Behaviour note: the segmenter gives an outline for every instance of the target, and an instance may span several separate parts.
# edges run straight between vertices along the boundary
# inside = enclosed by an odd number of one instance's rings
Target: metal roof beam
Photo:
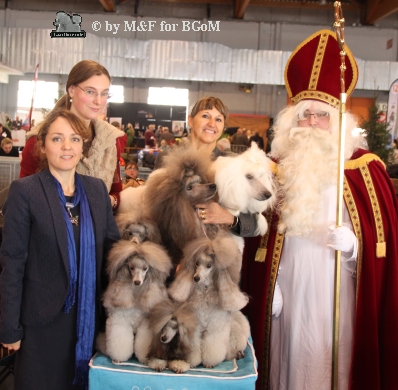
[[[116,11],[115,0],[99,0],[104,9],[104,11],[109,12],[114,12]]]
[[[398,11],[398,0],[368,0],[366,4],[366,24],[373,24],[377,21],[384,18],[393,13]]]

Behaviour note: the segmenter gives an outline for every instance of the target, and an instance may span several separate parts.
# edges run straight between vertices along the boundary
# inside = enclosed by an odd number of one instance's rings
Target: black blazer
[[[3,232],[3,241],[0,251],[0,263],[3,269],[0,278],[0,343],[13,343],[23,338],[23,325],[40,326],[49,323],[62,309],[68,291],[69,275],[67,233],[62,208],[56,186],[48,169],[37,174],[14,181],[11,185],[3,211],[5,222]],[[112,212],[108,193],[105,184],[99,179],[80,175],[88,200],[93,221],[96,246],[96,261],[97,303],[99,304],[102,293],[103,267],[105,254],[120,237]]]

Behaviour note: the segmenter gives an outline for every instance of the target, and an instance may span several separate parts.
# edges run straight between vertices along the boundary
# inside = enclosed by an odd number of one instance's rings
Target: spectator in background
[[[222,155],[226,155],[232,153],[231,149],[231,145],[230,141],[226,138],[221,138],[216,144],[217,148],[220,150],[221,154]]]
[[[245,134],[244,135],[244,130],[247,130],[245,129],[239,128],[237,131],[236,136],[235,136],[233,141],[233,145],[239,145],[248,146],[249,142]]]
[[[20,129],[22,125],[22,121],[19,118],[19,116],[16,116],[15,120],[12,123],[12,129],[16,129],[18,130]]]
[[[166,126],[164,126],[163,129],[163,133],[160,137],[160,141],[165,140],[169,145],[175,142],[175,136],[171,133],[169,132],[169,128]]]
[[[160,125],[158,125],[158,127],[155,132],[156,140],[159,145],[160,143],[160,136],[162,135],[163,131],[163,127]]]
[[[19,153],[17,149],[13,147],[13,143],[12,139],[6,137],[1,140],[0,156],[7,157],[19,157]]]
[[[164,139],[160,141],[159,151],[166,151],[170,149],[170,147],[165,139]]]
[[[115,127],[119,130],[121,129],[121,126],[119,122],[118,121],[114,121],[110,124]]]
[[[0,140],[4,139],[2,138],[7,138],[12,139],[12,136],[10,131],[7,127],[3,126],[4,125],[0,123]]]
[[[145,184],[145,180],[138,178],[139,168],[136,162],[132,161],[127,163],[125,169],[125,177],[123,180],[123,190],[129,187],[133,187],[134,188],[139,186]]]
[[[269,127],[266,132],[267,142],[267,144],[265,152],[268,153],[271,151],[271,147],[274,136],[273,122],[273,118],[270,118]]]
[[[264,141],[262,137],[260,136],[258,130],[254,135],[250,137],[249,144],[250,147],[252,142],[256,142],[257,144],[260,149],[264,150]]]
[[[247,129],[245,133],[246,136],[249,141],[250,141],[250,139],[253,133],[252,132],[250,129]]]
[[[154,124],[150,124],[144,135],[145,141],[145,146],[151,148],[155,148],[155,142],[156,138],[155,133],[155,126]]]
[[[128,147],[132,147],[134,142],[135,131],[131,123],[128,123],[127,125],[126,132],[127,138],[127,142],[126,146]]]

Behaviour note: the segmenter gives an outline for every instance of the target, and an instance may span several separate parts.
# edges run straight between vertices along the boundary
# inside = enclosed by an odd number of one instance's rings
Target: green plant
[[[366,138],[369,150],[370,151],[380,157],[387,166],[394,162],[394,151],[391,139],[391,134],[388,128],[389,125],[387,121],[381,122],[380,119],[382,112],[377,109],[376,98],[374,98],[373,105],[369,109],[369,119],[363,122],[360,126],[364,131],[364,135]]]

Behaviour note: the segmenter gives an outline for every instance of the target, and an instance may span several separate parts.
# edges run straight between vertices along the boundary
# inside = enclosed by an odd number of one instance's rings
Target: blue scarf
[[[68,253],[69,263],[69,284],[68,293],[64,305],[64,312],[68,313],[76,301],[76,285],[77,287],[77,341],[75,351],[76,355],[74,384],[84,385],[84,389],[88,387],[88,363],[92,356],[92,351],[94,339],[95,319],[96,273],[95,241],[92,220],[88,201],[79,175],[75,173],[75,192],[71,202],[76,206],[80,201],[80,215],[79,219],[80,227],[80,259],[79,272],[77,272],[76,250],[73,229],[71,221],[65,207],[66,200],[60,183],[54,178],[62,207],[64,219],[67,230]]]

